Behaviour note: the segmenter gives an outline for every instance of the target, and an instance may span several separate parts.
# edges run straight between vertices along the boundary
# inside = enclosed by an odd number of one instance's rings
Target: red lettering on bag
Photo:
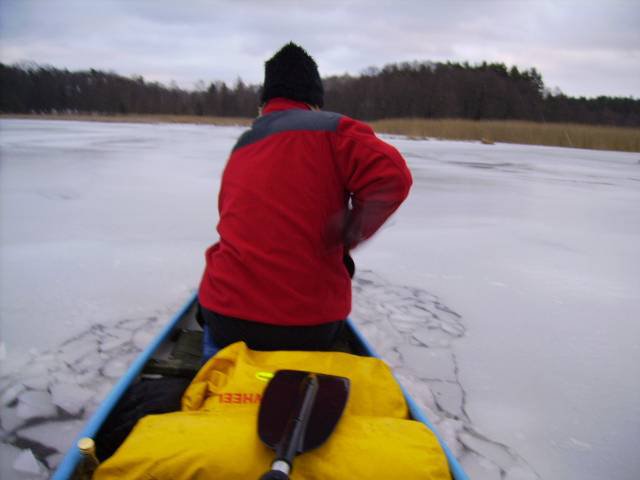
[[[245,404],[256,404],[261,402],[261,394],[257,393],[227,392],[228,393],[219,394],[218,397],[220,403]]]

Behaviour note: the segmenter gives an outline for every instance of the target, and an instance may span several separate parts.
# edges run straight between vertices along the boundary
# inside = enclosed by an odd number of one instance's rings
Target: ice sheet
[[[374,239],[353,252],[359,273],[355,284],[354,313],[366,336],[390,363],[475,478],[541,479],[636,479],[640,466],[636,451],[640,417],[640,156],[631,154],[513,145],[410,140],[387,136],[407,158],[415,180],[409,200]],[[71,382],[97,393],[91,404],[103,397],[115,377],[160,324],[150,318],[166,319],[193,292],[202,271],[204,249],[215,240],[216,202],[219,178],[230,149],[243,128],[175,125],[142,125],[0,120],[0,317],[2,394],[15,399],[26,385],[47,395],[57,382]]]

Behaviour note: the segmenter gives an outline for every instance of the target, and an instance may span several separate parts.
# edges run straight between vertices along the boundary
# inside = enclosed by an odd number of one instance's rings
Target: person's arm
[[[394,147],[379,139],[368,125],[343,116],[338,127],[335,147],[336,159],[341,170],[347,191],[350,192],[352,208],[347,213],[343,235],[345,245],[348,251],[373,235],[406,198],[412,183],[412,178],[404,159]]]

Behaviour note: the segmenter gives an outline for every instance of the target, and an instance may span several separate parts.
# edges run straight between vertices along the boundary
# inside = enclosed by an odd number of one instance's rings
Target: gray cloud
[[[323,75],[348,73],[357,74],[369,66],[381,66],[393,62],[418,60],[479,62],[483,60],[501,62],[525,68],[535,67],[542,73],[547,86],[560,88],[570,95],[640,95],[640,7],[636,1],[552,1],[548,0],[478,1],[328,1],[306,2],[282,1],[115,1],[0,0],[0,60],[7,63],[28,60],[74,69],[95,68],[113,70],[125,75],[139,74],[150,80],[166,82],[173,80],[190,89],[197,80],[223,80],[231,84],[239,77],[250,83],[261,82],[263,61],[285,42],[292,40],[302,44],[317,60]]]

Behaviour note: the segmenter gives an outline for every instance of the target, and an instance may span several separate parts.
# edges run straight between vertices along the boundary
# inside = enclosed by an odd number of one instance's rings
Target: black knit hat
[[[322,107],[324,90],[317,66],[312,57],[302,48],[291,42],[282,48],[270,59],[265,64],[265,75],[261,98],[263,104],[273,98],[282,97],[307,103],[315,106]]]

